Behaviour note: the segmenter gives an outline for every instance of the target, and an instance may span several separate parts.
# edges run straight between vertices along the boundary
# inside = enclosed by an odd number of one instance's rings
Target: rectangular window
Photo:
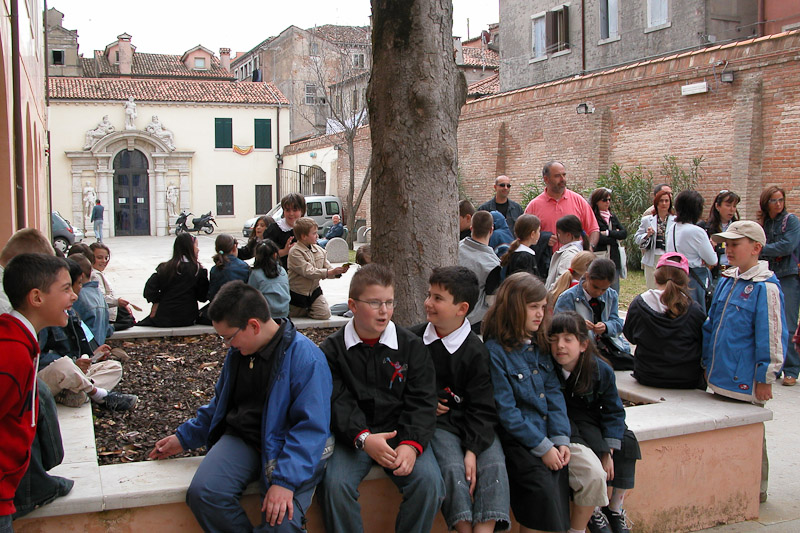
[[[352,54],[352,63],[353,67],[358,68],[364,68],[364,62],[365,58],[364,54],[359,53],[356,53]]]
[[[259,149],[271,149],[271,119],[254,119],[255,139],[254,144],[254,148]]]
[[[547,49],[548,54],[562,51],[569,50],[570,46],[569,37],[569,21],[568,6],[564,5],[556,9],[549,11],[546,15]]]
[[[218,216],[230,216],[234,215],[233,190],[233,185],[216,185],[216,212]]]
[[[305,103],[308,105],[315,105],[317,102],[317,92],[316,85],[312,84],[305,84]]]
[[[64,55],[64,51],[62,50],[53,50],[52,53],[52,64],[55,65],[64,65],[65,63]]]
[[[194,68],[197,69],[205,69],[206,67],[206,59],[203,57],[198,57],[194,58]]]
[[[325,203],[327,214],[327,215],[331,216],[335,214],[340,214],[338,202],[328,201]]]
[[[648,27],[660,26],[668,23],[668,0],[647,0],[648,20]]]
[[[322,206],[322,202],[307,202],[306,216],[310,217],[319,216],[323,216]]]
[[[532,57],[535,58],[546,57],[546,45],[545,16],[540,16],[536,16],[532,18]]]
[[[272,185],[255,185],[255,214],[267,214],[271,208],[272,209]]]
[[[616,38],[619,36],[618,29],[618,0],[600,0],[600,36],[601,40]]]
[[[319,43],[317,42],[313,42],[311,43],[310,44],[310,56],[315,57],[319,55]]]
[[[215,148],[233,148],[232,137],[232,118],[215,118]]]

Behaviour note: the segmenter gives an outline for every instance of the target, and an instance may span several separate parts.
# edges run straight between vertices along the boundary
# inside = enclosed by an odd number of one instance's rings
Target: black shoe
[[[103,402],[99,404],[101,406],[107,409],[115,411],[123,411],[132,409],[136,405],[138,398],[136,395],[120,393],[115,391],[112,391],[105,397]]]
[[[606,516],[600,508],[595,508],[595,509],[587,525],[587,529],[592,533],[613,533]]]
[[[614,533],[630,533],[633,523],[628,518],[626,514],[625,509],[621,509],[620,512],[614,512],[608,507],[603,507],[602,510],[603,514],[607,517],[609,525]]]

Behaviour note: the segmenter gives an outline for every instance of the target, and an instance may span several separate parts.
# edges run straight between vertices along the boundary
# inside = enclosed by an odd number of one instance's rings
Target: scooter
[[[176,221],[175,234],[178,235],[184,232],[198,232],[202,231],[206,234],[212,234],[214,230],[214,225],[216,225],[216,221],[210,211],[198,218],[193,218],[192,221],[193,227],[188,227],[186,224],[188,217],[194,213],[182,211]]]

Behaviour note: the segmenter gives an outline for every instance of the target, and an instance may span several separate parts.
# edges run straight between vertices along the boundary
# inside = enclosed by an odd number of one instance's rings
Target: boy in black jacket
[[[435,457],[426,448],[434,432],[436,405],[434,366],[421,340],[406,329],[397,327],[391,320],[394,304],[393,274],[384,265],[370,264],[360,269],[351,280],[348,304],[354,319],[325,340],[320,347],[328,359],[333,379],[331,427],[337,442],[333,455],[328,463],[323,484],[322,504],[326,530],[356,533],[363,530],[358,499],[358,486],[374,463],[380,464],[404,495],[394,529],[399,533],[429,532],[444,495],[444,486]]]
[[[469,268],[458,266],[435,268],[429,280],[429,290],[425,305],[428,322],[410,329],[426,343],[436,371],[436,388],[439,401],[437,408],[437,426],[431,444],[447,489],[442,511],[449,529],[461,532],[504,531],[510,528],[508,478],[502,448],[494,430],[497,418],[489,367],[489,353],[480,338],[473,332],[466,317],[479,295],[478,278]]]

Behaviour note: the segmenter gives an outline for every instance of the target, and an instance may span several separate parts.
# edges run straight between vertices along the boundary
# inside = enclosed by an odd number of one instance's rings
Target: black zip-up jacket
[[[403,443],[411,444],[420,454],[432,438],[436,423],[436,407],[437,403],[434,365],[422,340],[404,328],[396,327],[398,349],[394,350],[378,342],[373,348],[362,342],[347,350],[345,346],[343,327],[325,340],[320,346],[327,358],[332,373],[333,383],[331,418],[331,428],[336,438],[353,445],[358,435],[367,430],[373,433],[397,431],[397,436],[387,442],[394,448]]]

